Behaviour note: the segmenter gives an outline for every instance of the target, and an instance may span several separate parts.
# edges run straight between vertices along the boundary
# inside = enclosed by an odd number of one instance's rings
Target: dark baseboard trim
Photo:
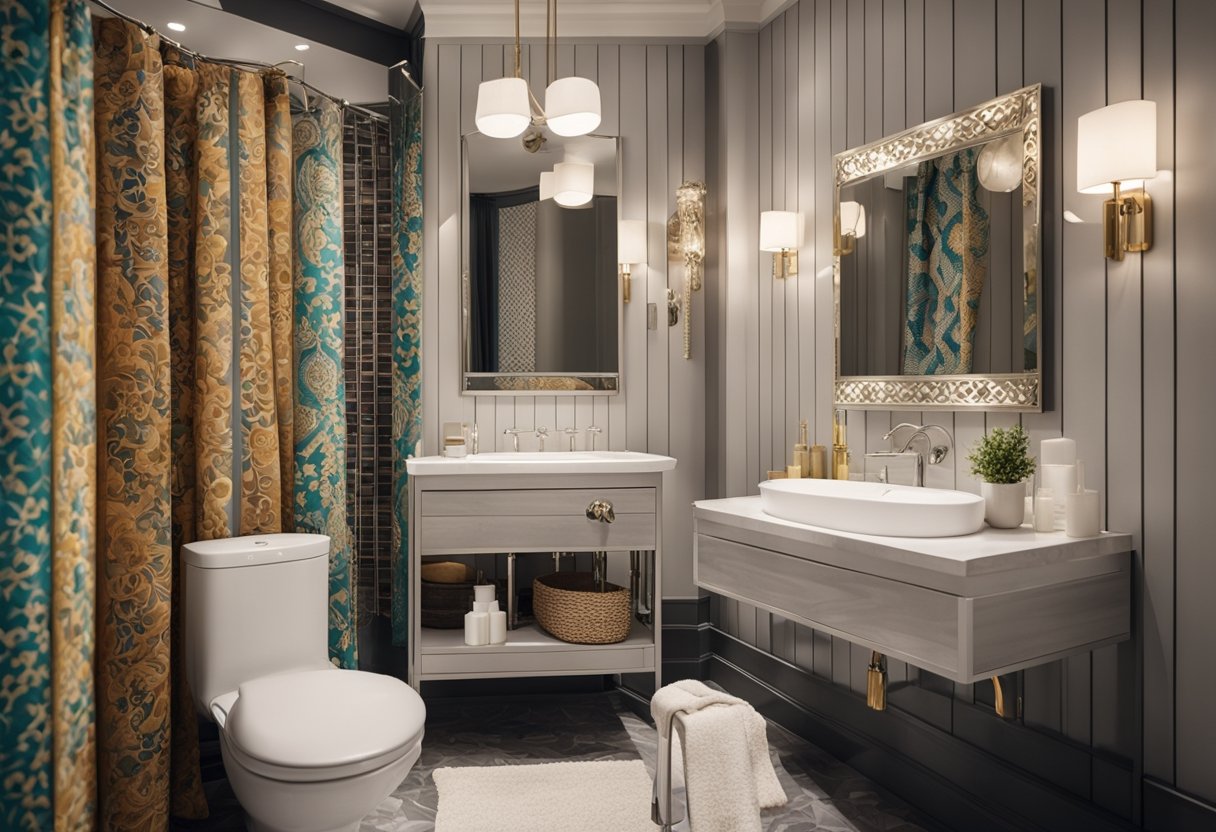
[[[1171,786],[1145,777],[1143,793],[1144,828],[1150,832],[1208,832],[1216,828],[1216,807],[1178,791]]]
[[[1013,832],[1031,829],[1098,832],[1127,832],[1138,827],[1039,777],[1033,776],[968,742],[937,729],[893,707],[884,712],[870,711],[860,696],[719,631],[711,629],[710,679],[749,701],[769,719],[816,744],[946,826],[957,830],[986,829]]]

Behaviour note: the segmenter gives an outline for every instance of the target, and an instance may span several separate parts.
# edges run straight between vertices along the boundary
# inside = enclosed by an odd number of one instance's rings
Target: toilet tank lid
[[[330,538],[325,535],[301,533],[277,533],[201,541],[185,544],[182,549],[183,560],[189,566],[212,569],[232,568],[306,559],[328,555],[330,547]]]

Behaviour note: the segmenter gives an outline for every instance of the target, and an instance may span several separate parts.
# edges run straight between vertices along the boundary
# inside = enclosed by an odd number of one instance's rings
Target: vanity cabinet
[[[655,634],[661,631],[662,470],[623,471],[596,465],[589,455],[576,466],[562,464],[577,454],[551,454],[554,463],[494,465],[507,454],[487,454],[484,464],[472,457],[465,461],[411,460],[410,493],[409,589],[411,630],[408,676],[413,687],[430,680],[573,675],[653,673],[658,687],[661,649]],[[422,628],[420,567],[424,558],[481,554],[532,553],[538,557],[555,552],[607,552],[609,581],[629,586],[631,554],[636,554],[646,601],[645,613],[635,615],[629,636],[621,643],[602,645],[571,644],[553,637],[532,622],[508,630],[506,645],[466,646],[462,630]],[[589,517],[588,507],[598,499],[610,503],[615,517],[611,523]],[[675,460],[636,453],[651,460]]]
[[[973,535],[950,538],[895,538],[837,532],[773,518],[760,510],[758,496],[698,502],[695,511],[695,583],[703,589],[751,604],[961,683],[971,683],[1128,639],[1131,633],[1131,537],[1107,533],[1094,538],[1072,539],[1061,533],[1036,533],[1028,527],[1011,530],[986,529]]]

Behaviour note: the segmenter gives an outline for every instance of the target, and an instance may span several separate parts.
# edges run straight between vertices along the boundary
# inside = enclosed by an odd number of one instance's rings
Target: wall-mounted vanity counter
[[[1131,536],[1109,533],[1077,540],[1057,533],[1036,533],[1028,527],[1011,530],[984,529],[973,535],[944,538],[882,537],[834,531],[782,520],[762,512],[759,497],[739,497],[695,503],[695,582],[699,587],[764,609],[962,683],[973,682],[1128,639],[1131,626]]]
[[[677,462],[669,457],[629,452],[486,453],[459,459],[431,457],[408,460],[410,496],[409,589],[411,625],[409,679],[415,687],[428,680],[594,674],[655,673],[657,684],[660,660],[661,603],[662,477]],[[510,553],[543,556],[554,553],[607,552],[608,580],[623,584],[630,581],[631,562],[637,560],[648,579],[646,610],[637,610],[628,639],[614,644],[589,645],[564,642],[529,621],[509,631],[505,645],[466,646],[461,630],[422,627],[420,568],[424,558]],[[592,518],[590,508],[597,500],[611,504],[614,517],[608,523]]]

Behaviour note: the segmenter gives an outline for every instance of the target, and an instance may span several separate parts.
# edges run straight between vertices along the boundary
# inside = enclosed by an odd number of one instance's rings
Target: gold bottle
[[[832,478],[839,480],[849,480],[849,451],[847,441],[847,412],[843,409],[837,409],[834,416],[833,433]]]
[[[800,422],[799,442],[794,445],[793,452],[793,463],[800,467],[800,478],[809,478],[812,473],[812,465],[810,451],[808,443],[808,424],[805,419]]]

